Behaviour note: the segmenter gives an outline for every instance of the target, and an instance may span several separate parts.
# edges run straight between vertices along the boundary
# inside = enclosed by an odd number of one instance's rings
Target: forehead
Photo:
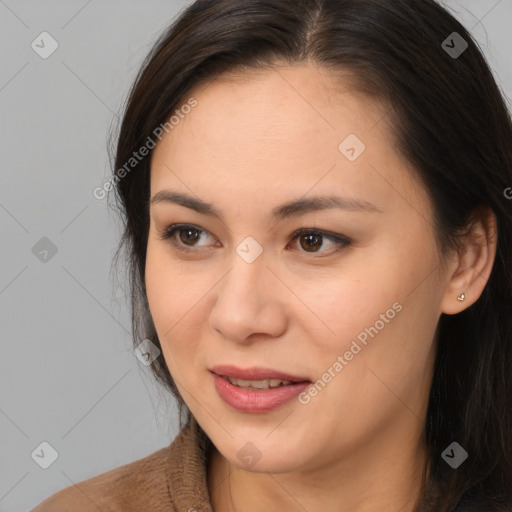
[[[361,132],[371,128],[386,117],[387,107],[375,98],[358,93],[349,74],[335,73],[307,63],[293,66],[281,66],[276,68],[240,71],[225,74],[212,81],[193,88],[188,95],[196,98],[199,103],[193,114],[185,118],[175,138],[186,131],[187,126],[194,124],[195,135],[211,139],[216,138],[215,143],[223,146],[231,141],[235,145],[240,141],[274,139],[285,141],[287,137],[295,139],[301,135],[309,139],[313,136],[327,137],[326,143],[334,137],[334,141],[347,131]],[[232,127],[239,127],[243,125],[244,129],[229,132],[229,140],[222,136]]]
[[[336,189],[354,196],[363,193],[370,202],[391,200],[399,188],[411,188],[412,173],[406,171],[407,162],[395,151],[387,105],[355,91],[349,78],[344,83],[343,76],[311,65],[296,65],[263,70],[227,74],[190,90],[183,102],[194,96],[197,104],[162,140],[155,149],[152,160],[152,188],[172,184],[183,190],[184,182],[193,183],[194,192],[204,194],[221,189],[227,194],[244,195],[244,189],[253,194],[301,196],[314,187],[319,191]],[[360,145],[355,149],[362,154],[352,161],[342,151],[346,140]]]

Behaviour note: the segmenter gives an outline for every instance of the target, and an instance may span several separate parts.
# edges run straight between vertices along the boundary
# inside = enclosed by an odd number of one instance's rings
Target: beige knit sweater
[[[161,449],[148,456],[93,477],[58,491],[29,512],[212,512],[206,477],[207,443],[196,421],[192,416],[191,421],[183,428],[169,446]]]

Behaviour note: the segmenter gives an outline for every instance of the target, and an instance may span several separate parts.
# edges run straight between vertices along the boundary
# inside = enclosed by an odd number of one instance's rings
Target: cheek
[[[160,249],[149,242],[148,247],[146,261],[145,276],[146,292],[150,313],[158,335],[165,359],[170,370],[173,365],[170,359],[169,354],[171,348],[169,341],[175,338],[176,328],[183,306],[178,299],[184,294],[179,292],[180,286],[176,279],[176,269],[171,267]]]
[[[149,308],[157,330],[160,335],[165,327],[169,328],[169,325],[164,325],[164,320],[172,316],[172,312],[175,306],[173,298],[176,290],[169,285],[172,278],[169,267],[165,264],[165,260],[159,250],[150,240],[148,244],[146,259],[145,276],[145,285]]]
[[[184,269],[180,261],[175,259],[171,262],[167,251],[150,241],[148,245],[145,273],[146,291],[149,308],[159,339],[163,355],[169,369],[178,386],[181,381],[186,380],[183,368],[189,368],[198,354],[201,337],[200,330],[205,321],[200,316],[205,314],[204,309],[206,301],[201,300],[212,285],[197,279],[193,279],[189,270]]]
[[[408,408],[414,413],[421,414],[424,399],[429,389],[431,372],[435,354],[433,341],[437,318],[434,310],[426,311],[423,295],[397,296],[401,298],[393,303],[387,300],[372,304],[360,311],[355,307],[351,310],[352,316],[343,314],[347,323],[338,321],[334,327],[338,334],[338,343],[327,358],[323,356],[324,366],[323,371],[333,368],[337,375],[324,398],[334,406],[354,412],[353,420],[362,429],[365,422],[380,422],[384,418]],[[433,287],[432,283],[424,285]]]
[[[292,286],[298,297],[302,297],[309,310],[302,314],[295,314],[295,320],[303,331],[310,332],[311,341],[319,351],[330,355],[341,354],[350,349],[352,341],[361,333],[360,339],[364,342],[365,328],[369,328],[377,322],[380,329],[385,330],[389,324],[383,324],[380,315],[383,315],[392,322],[398,306],[393,309],[393,305],[402,298],[401,282],[397,280],[391,265],[385,269],[383,263],[378,267],[357,255],[350,261],[345,261],[345,267],[336,274],[321,276],[316,282],[299,280]],[[378,261],[383,262],[383,255]]]
[[[193,280],[177,259],[171,259],[168,249],[164,243],[153,239],[154,235],[150,234],[147,250],[145,273],[146,292],[150,309],[157,331],[165,333],[191,308],[193,300]]]
[[[379,251],[366,251],[367,257],[360,255],[347,263],[343,271],[337,278],[320,280],[314,289],[309,282],[297,291],[297,295],[309,298],[305,301],[316,316],[310,313],[298,320],[303,331],[309,331],[309,337],[317,358],[319,375],[329,370],[345,377],[337,379],[333,389],[340,386],[350,390],[354,384],[359,389],[364,385],[368,391],[368,396],[381,396],[379,388],[390,394],[376,376],[382,374],[383,379],[394,389],[407,392],[407,386],[423,375],[428,364],[435,329],[439,284],[430,273],[436,265],[436,255],[425,244],[421,251],[422,258],[411,258],[411,246],[391,242],[380,246]]]

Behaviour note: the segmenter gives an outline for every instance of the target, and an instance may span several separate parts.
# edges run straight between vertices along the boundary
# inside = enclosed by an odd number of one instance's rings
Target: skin
[[[262,512],[275,511],[366,512],[388,510],[412,511],[417,503],[427,465],[426,448],[422,439],[435,353],[436,327],[441,313],[456,314],[476,302],[488,280],[495,254],[495,220],[492,214],[481,214],[462,250],[449,252],[443,260],[434,237],[432,205],[425,189],[403,157],[395,150],[385,106],[350,89],[348,80],[310,63],[228,75],[190,91],[199,104],[154,148],[151,164],[151,197],[161,190],[182,192],[211,203],[222,212],[223,221],[170,202],[151,203],[146,270],[147,298],[166,362],[184,400],[217,449],[208,462],[208,485],[214,511]],[[306,406],[294,400],[269,413],[244,413],[231,408],[218,396],[209,369],[218,364],[232,364],[242,368],[265,366],[317,381],[344,354],[359,333],[373,325],[396,301],[403,307]],[[286,202],[310,196],[337,195],[369,202],[382,212],[327,209],[273,221],[271,209]],[[351,244],[336,251],[336,244],[327,238],[310,241],[291,236],[299,228],[314,228],[350,238]],[[337,148],[350,133],[365,143],[367,149],[352,163]],[[174,222],[196,226],[198,239],[187,244],[186,231],[174,236],[175,244],[158,236]],[[263,247],[263,253],[251,264],[240,257],[235,249],[249,235]],[[262,458],[249,469],[236,455],[248,440],[259,449]],[[464,303],[456,299],[464,291]]]

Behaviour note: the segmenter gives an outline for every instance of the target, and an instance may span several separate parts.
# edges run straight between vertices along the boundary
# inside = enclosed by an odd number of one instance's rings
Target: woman
[[[185,414],[182,430],[168,448],[58,492],[33,510],[48,510],[241,511],[512,511],[512,296],[512,125],[504,100],[480,51],[465,28],[434,0],[198,0],[165,32],[146,59],[132,89],[120,130],[112,179],[126,227],[122,243],[131,264],[134,343],[159,379],[176,397]]]

